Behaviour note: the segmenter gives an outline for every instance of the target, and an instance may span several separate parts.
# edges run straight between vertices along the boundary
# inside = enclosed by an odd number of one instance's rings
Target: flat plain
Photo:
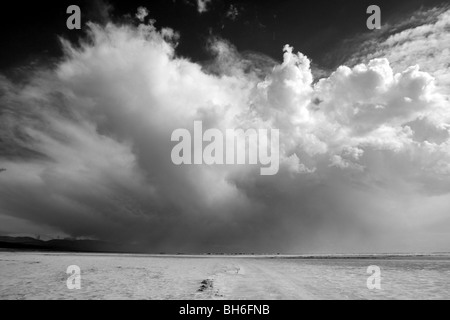
[[[264,300],[339,299],[450,299],[450,255],[419,256],[415,255],[383,256],[322,256],[318,257],[292,256],[167,256],[112,254],[32,253],[2,252],[0,255],[0,299],[5,300],[28,299],[68,299],[96,300],[129,299],[160,300],[164,299],[197,300],[247,300],[260,299]],[[69,290],[67,286],[67,268],[73,265],[79,266],[81,273],[81,290]],[[378,266],[381,270],[381,290],[368,290],[367,281],[370,276],[367,272],[368,266]]]

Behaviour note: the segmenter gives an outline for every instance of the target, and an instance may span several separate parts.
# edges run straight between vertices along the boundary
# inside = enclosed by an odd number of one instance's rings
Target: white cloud
[[[237,7],[234,5],[230,5],[230,6],[226,14],[227,18],[228,18],[233,21],[237,19],[239,15],[239,11]]]
[[[408,212],[403,212],[405,201],[428,200],[422,208],[439,221],[443,213],[433,213],[431,196],[448,197],[450,192],[450,148],[448,95],[426,70],[420,71],[418,67],[406,67],[397,74],[386,59],[378,59],[350,68],[343,65],[330,76],[314,84],[309,59],[288,46],[284,47],[284,62],[273,67],[248,72],[251,57],[245,59],[229,44],[218,42],[214,44],[216,59],[208,74],[202,66],[175,55],[176,32],[170,29],[157,31],[153,25],[116,25],[111,23],[103,27],[90,23],[89,39],[76,48],[64,41],[65,58],[54,68],[45,68],[29,77],[25,85],[19,85],[4,77],[0,78],[0,130],[3,153],[0,159],[0,167],[8,168],[0,177],[0,209],[3,214],[50,227],[74,236],[94,236],[105,239],[144,242],[150,248],[175,249],[226,247],[230,250],[240,246],[268,251],[286,248],[318,249],[319,239],[323,247],[340,242],[343,250],[374,249],[380,234],[393,237],[413,235],[423,231],[419,225],[409,229],[404,227],[409,218]],[[263,177],[253,166],[217,167],[200,166],[176,167],[171,162],[171,133],[178,128],[191,128],[195,120],[202,120],[205,126],[222,129],[255,127],[280,129],[281,138],[281,171],[276,177]],[[422,213],[414,212],[414,219],[424,219]]]
[[[144,22],[145,18],[149,15],[148,9],[144,7],[139,7],[137,13],[136,12],[136,17],[139,21]]]
[[[396,25],[388,25],[385,30],[390,33],[386,36],[383,32],[378,36],[375,32],[375,36],[361,43],[360,48],[347,63],[352,64],[358,61],[368,61],[375,58],[381,57],[388,58],[395,71],[400,71],[405,69],[410,66],[418,65],[436,78],[438,83],[443,91],[450,87],[450,67],[448,59],[450,55],[450,11],[447,6],[442,8],[435,8],[424,11],[420,11],[412,15],[409,20],[400,22]]]
[[[212,0],[196,0],[197,2],[197,9],[199,13],[204,13],[208,11],[209,9],[210,3],[211,5]]]

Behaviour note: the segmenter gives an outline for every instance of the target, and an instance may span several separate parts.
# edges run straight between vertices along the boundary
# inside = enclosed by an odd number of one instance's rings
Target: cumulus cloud
[[[351,65],[356,63],[369,61],[375,58],[384,57],[388,59],[395,70],[400,71],[412,65],[419,65],[434,76],[442,89],[446,89],[448,94],[450,86],[450,67],[448,59],[450,52],[450,14],[449,5],[441,7],[433,8],[416,12],[408,19],[394,24],[386,24],[383,30],[376,32],[367,39],[358,39],[358,47],[346,63]]]
[[[234,5],[230,5],[227,11],[226,16],[229,19],[233,21],[237,19],[240,13],[239,14],[239,9]]]
[[[450,189],[449,97],[432,75],[416,66],[409,66],[398,72],[394,71],[388,59],[378,58],[351,68],[343,65],[328,77],[315,83],[309,59],[289,46],[284,47],[283,63],[277,65],[239,54],[232,44],[216,40],[211,45],[216,58],[206,67],[176,55],[177,33],[169,28],[158,30],[152,25],[109,24],[102,26],[90,23],[87,38],[78,47],[62,40],[65,56],[55,67],[43,67],[19,83],[2,76],[0,80],[0,167],[8,169],[0,175],[0,209],[2,220],[17,219],[40,228],[52,229],[71,236],[90,237],[141,245],[148,250],[292,252],[319,251],[441,250],[449,243],[450,235],[435,226],[450,225],[447,207]],[[263,177],[255,166],[174,166],[171,160],[171,133],[180,127],[192,130],[194,121],[203,121],[205,128],[271,128],[280,130],[280,172],[277,176]]]
[[[204,13],[208,11],[209,9],[209,5],[211,4],[212,0],[196,0],[197,2],[197,9],[199,13]]]
[[[139,21],[144,22],[145,18],[149,15],[148,9],[144,7],[139,7],[137,13],[136,12],[136,17]]]

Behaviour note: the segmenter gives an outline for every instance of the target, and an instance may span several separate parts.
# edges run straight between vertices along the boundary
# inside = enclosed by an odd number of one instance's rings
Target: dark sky
[[[216,0],[208,12],[201,14],[197,12],[195,5],[187,0],[116,1],[108,0],[112,7],[112,16],[117,18],[127,14],[134,14],[138,6],[146,6],[150,11],[150,16],[157,20],[157,26],[168,26],[181,33],[181,42],[177,53],[197,61],[206,60],[208,56],[204,46],[210,35],[219,36],[231,41],[239,51],[254,51],[266,54],[277,60],[281,60],[281,50],[285,44],[289,44],[310,57],[318,64],[325,68],[334,68],[338,62],[326,57],[326,53],[345,39],[353,37],[355,34],[367,32],[365,11],[369,5],[376,4],[381,7],[383,21],[390,21],[412,12],[422,7],[429,7],[444,2],[440,0],[400,0],[394,1],[342,0],[328,1],[324,0],[306,1],[285,0],[269,1],[254,0],[238,1]],[[23,63],[40,61],[59,56],[60,52],[57,39],[58,35],[75,40],[82,32],[66,30],[66,8],[73,3],[81,6],[83,23],[88,20],[101,21],[104,17],[99,0],[57,1],[14,1],[3,4],[0,14],[0,70],[4,71]],[[226,14],[232,4],[238,9],[239,14],[235,21],[226,18]]]

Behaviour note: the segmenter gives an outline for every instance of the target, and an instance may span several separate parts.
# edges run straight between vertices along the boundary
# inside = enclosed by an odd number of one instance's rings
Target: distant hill
[[[78,252],[117,253],[130,252],[129,248],[125,248],[124,246],[106,242],[93,240],[71,240],[67,239],[61,240],[53,240],[45,241],[36,239],[29,237],[14,237],[0,236],[0,249],[36,251],[59,251]]]

